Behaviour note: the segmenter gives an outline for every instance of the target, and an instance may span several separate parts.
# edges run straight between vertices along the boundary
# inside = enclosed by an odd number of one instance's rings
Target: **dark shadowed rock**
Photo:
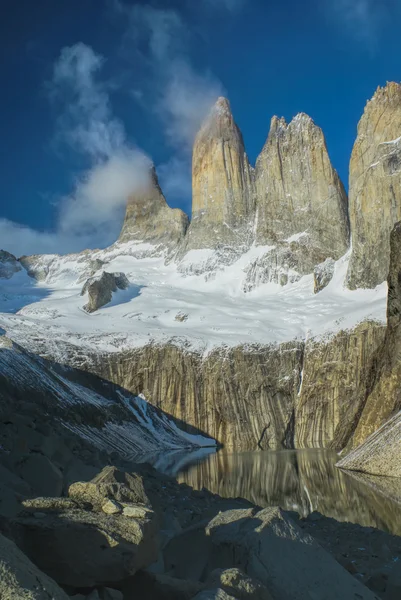
[[[21,265],[14,255],[4,250],[0,250],[0,278],[10,279],[15,273],[21,271],[22,269]]]
[[[55,582],[37,568],[17,547],[12,541],[0,535],[0,596],[1,600],[68,600],[68,596]]]
[[[154,521],[147,519],[132,519],[120,515],[112,516],[80,509],[59,511],[47,510],[41,513],[22,514],[11,522],[10,531],[17,544],[37,566],[63,586],[90,587],[119,582],[132,575],[139,569],[144,568],[156,560],[158,551],[157,527]]]

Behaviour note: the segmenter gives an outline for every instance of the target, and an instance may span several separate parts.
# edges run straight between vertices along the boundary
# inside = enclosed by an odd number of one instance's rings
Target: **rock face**
[[[336,260],[346,253],[349,243],[348,202],[345,190],[329,158],[323,133],[306,114],[299,114],[288,125],[284,119],[273,118],[269,135],[265,145],[256,162],[255,179],[257,200],[256,243],[263,245],[292,243],[296,246],[301,241],[308,248],[296,257],[297,270],[302,274],[312,271],[314,266],[329,257]]]
[[[67,594],[49,577],[43,573],[22,553],[12,541],[1,535],[0,536],[0,599],[5,600],[69,600]]]
[[[388,277],[387,329],[383,342],[378,348],[373,361],[363,407],[352,441],[352,447],[356,447],[363,442],[374,432],[386,422],[389,417],[401,410],[401,367],[400,363],[401,349],[401,223],[397,223],[392,230],[390,242],[390,265]]]
[[[84,307],[85,310],[90,313],[94,312],[103,306],[107,304],[112,300],[112,296],[118,289],[123,290],[127,289],[129,286],[129,282],[124,273],[109,273],[105,271],[98,276],[94,277],[87,280],[82,289],[81,295],[88,293],[88,302]]]
[[[401,466],[399,458],[401,454],[401,413],[398,413],[375,432],[360,446],[355,449],[338,463],[337,467],[375,475],[394,477],[401,477]]]
[[[295,414],[295,447],[333,447],[337,450],[344,448],[355,429],[364,401],[372,360],[384,337],[384,326],[368,322],[359,325],[356,329],[339,333],[326,343],[313,340],[307,341],[304,353],[302,389],[296,403]]]
[[[321,291],[329,284],[334,274],[335,264],[332,258],[328,258],[322,263],[316,266],[314,270],[314,292],[317,293]]]
[[[0,278],[10,279],[15,273],[22,270],[22,268],[15,256],[8,252],[0,249]]]
[[[193,150],[192,175],[193,194],[192,209],[192,219],[181,254],[191,249],[214,248],[220,245],[249,244],[249,222],[253,218],[254,202],[252,179],[252,171],[245,150],[241,133],[234,121],[228,101],[224,98],[219,98],[197,135]]]
[[[350,165],[350,218],[352,234],[352,254],[348,274],[348,288],[372,288],[386,280],[389,266],[389,243],[390,233],[395,223],[401,219],[401,84],[390,82],[383,88],[378,88],[372,99],[367,104],[358,126],[358,135],[353,150]]]
[[[188,217],[179,209],[171,209],[167,204],[159,185],[155,169],[151,168],[149,181],[142,191],[129,198],[122,230],[118,242],[141,241],[157,244],[162,244],[168,247],[176,246],[184,236],[188,225]]]
[[[384,337],[384,326],[374,323],[366,323],[351,331],[341,332],[326,342],[311,340],[254,348],[238,347],[231,349],[217,349],[205,356],[171,344],[162,345],[150,344],[141,348],[108,354],[79,356],[80,368],[86,369],[135,393],[143,393],[150,402],[188,426],[189,432],[194,427],[222,443],[229,449],[238,451],[245,450],[303,447],[326,447],[333,443],[339,449],[345,446],[354,431],[364,400],[368,373],[372,359]],[[65,346],[64,360],[73,365],[76,360],[74,348]]]

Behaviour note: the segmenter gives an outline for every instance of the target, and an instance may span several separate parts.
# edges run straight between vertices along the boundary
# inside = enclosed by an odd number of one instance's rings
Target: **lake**
[[[339,470],[335,465],[339,458],[335,452],[324,450],[292,450],[233,453],[203,449],[191,454],[177,453],[164,456],[155,462],[155,467],[177,478],[179,482],[183,482],[197,489],[205,488],[224,497],[243,497],[260,506],[281,506],[284,510],[295,511],[304,517],[312,512],[317,511],[328,517],[332,517],[339,521],[347,521],[378,528],[401,536],[401,505],[388,497],[384,496],[356,478],[352,473]],[[400,492],[401,499],[401,480],[388,478]]]

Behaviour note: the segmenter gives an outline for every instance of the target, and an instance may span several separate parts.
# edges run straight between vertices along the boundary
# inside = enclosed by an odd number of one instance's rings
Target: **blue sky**
[[[23,253],[80,250],[87,246],[103,246],[113,241],[121,224],[126,194],[141,180],[148,158],[155,162],[168,203],[190,212],[190,157],[192,139],[211,102],[222,93],[230,99],[234,116],[243,134],[250,159],[253,164],[267,137],[271,116],[276,114],[289,120],[299,112],[307,112],[324,131],[333,164],[347,185],[349,159],[357,124],[367,99],[388,80],[401,81],[401,2],[397,0],[153,0],[141,3],[130,0],[72,0],[63,3],[52,0],[3,0],[0,38],[2,46],[0,68],[0,150],[2,187],[0,217],[0,246],[19,255]]]

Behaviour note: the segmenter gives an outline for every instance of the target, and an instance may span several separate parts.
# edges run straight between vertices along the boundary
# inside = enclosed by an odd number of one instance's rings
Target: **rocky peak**
[[[121,233],[118,242],[139,241],[175,246],[184,237],[188,224],[188,217],[179,209],[173,209],[168,206],[159,184],[155,168],[151,166],[149,174],[149,178],[145,185],[128,199],[125,217]]]
[[[0,278],[10,279],[15,273],[22,270],[22,268],[19,262],[15,256],[8,252],[4,250],[0,250]]]
[[[233,118],[228,100],[224,98],[219,98],[209,113],[196,137],[193,150],[192,173],[193,188],[192,219],[183,251],[198,248],[213,248],[222,244],[233,244],[244,240],[245,230],[253,211],[252,170],[245,152],[242,135]]]
[[[295,259],[293,267],[301,273],[310,272],[314,265],[328,258],[339,259],[348,249],[349,231],[347,208],[347,197],[343,186],[330,161],[323,132],[307,114],[299,113],[288,125],[284,118],[273,117],[268,138],[256,163],[255,178],[257,204],[256,243],[261,244],[280,244],[285,243],[298,244],[301,240],[304,247],[307,239],[308,250],[303,249]]]
[[[383,88],[379,87],[371,100],[367,103],[362,117],[358,125],[358,133],[353,149],[350,164],[350,215],[353,251],[347,277],[348,285],[352,290],[359,287],[371,288],[383,282],[387,277],[389,266],[389,249],[390,233],[395,223],[401,219],[401,85],[391,81]]]

